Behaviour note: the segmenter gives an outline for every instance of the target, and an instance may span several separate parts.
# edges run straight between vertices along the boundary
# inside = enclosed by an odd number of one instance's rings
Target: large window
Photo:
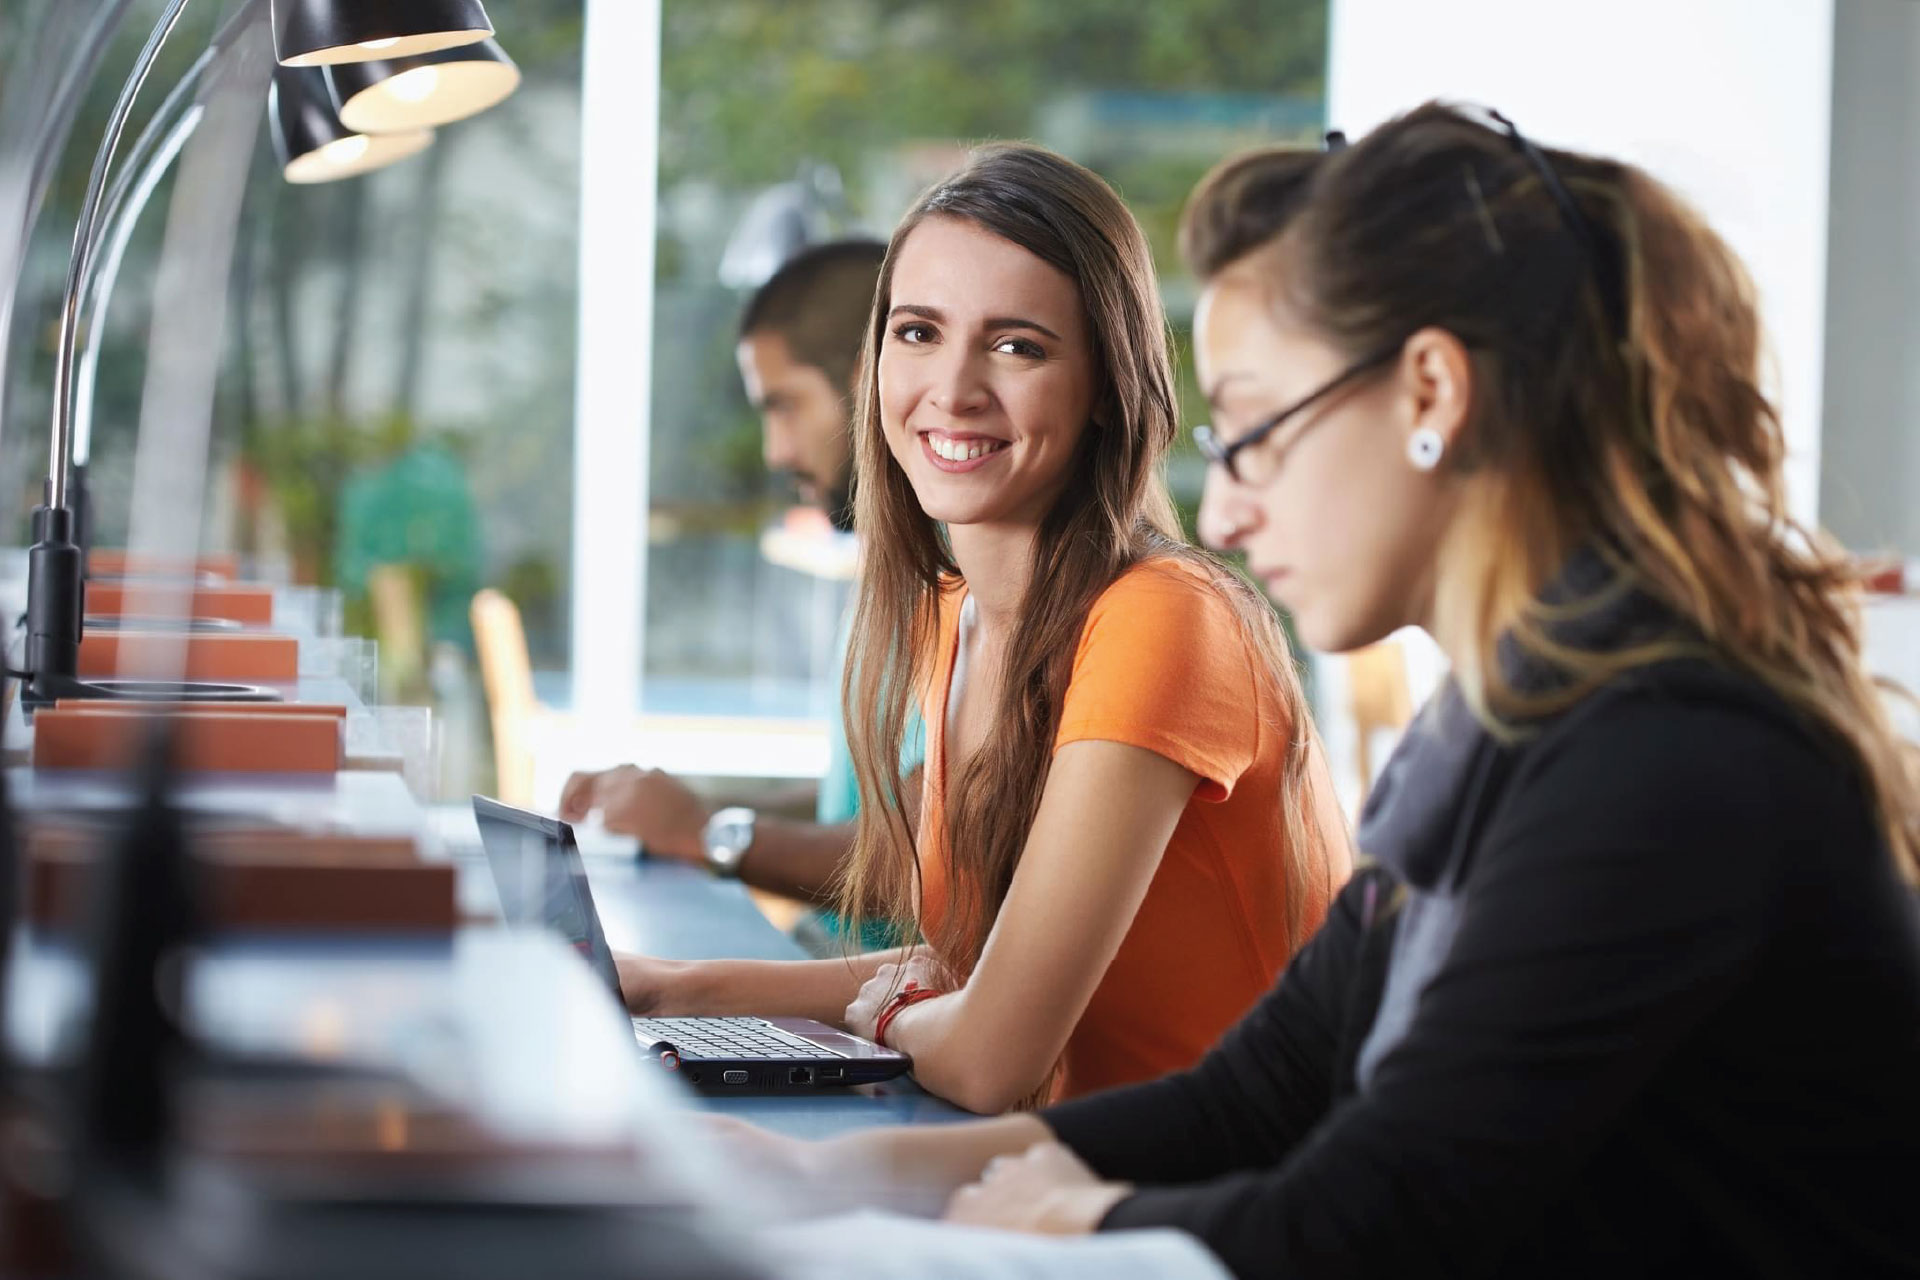
[[[732,355],[738,314],[753,280],[773,267],[767,248],[801,232],[816,240],[859,231],[883,238],[920,189],[958,165],[973,140],[1027,138],[1064,152],[1112,180],[1147,228],[1183,349],[1195,292],[1173,253],[1178,210],[1195,180],[1228,151],[1253,143],[1312,138],[1322,122],[1327,0],[1214,0],[1163,6],[1096,0],[991,0],[966,5],[865,0],[664,0],[650,519],[643,697],[647,710],[806,717],[826,715],[835,693],[824,679],[846,583],[771,561],[760,544],[789,501],[762,473],[758,425],[741,393]],[[1189,506],[1199,491],[1198,459],[1183,453],[1174,466],[1174,485]],[[1191,421],[1200,410],[1183,360],[1183,395]]]
[[[476,588],[498,585],[520,605],[534,667],[564,672],[568,659],[580,172],[582,0],[520,0],[501,7],[499,40],[525,74],[519,92],[486,114],[442,128],[424,154],[356,180],[306,187],[284,182],[264,124],[248,175],[204,514],[207,545],[247,553],[295,579],[342,589],[349,630],[379,639],[385,699],[434,705],[451,721],[442,786],[448,796],[491,785],[492,764],[467,612]],[[45,470],[55,319],[81,193],[112,102],[162,6],[134,3],[91,84],[28,253],[12,329],[0,488],[16,544]],[[160,185],[135,228],[104,330],[91,465],[97,542],[120,546],[126,539],[140,421],[157,268],[175,183]],[[0,90],[34,69],[24,61],[36,45],[71,52],[99,5],[3,2],[0,10]],[[234,7],[191,4],[138,103],[128,146]]]
[[[746,772],[807,772],[837,694],[827,677],[848,588],[847,559],[795,553],[793,500],[763,473],[758,424],[743,397],[732,353],[740,308],[785,247],[858,232],[882,238],[919,190],[956,166],[975,140],[1031,138],[1089,164],[1117,184],[1149,231],[1182,343],[1194,296],[1172,253],[1178,208],[1195,179],[1227,151],[1255,142],[1312,138],[1322,119],[1327,0],[1206,0],[1161,7],[1104,0],[659,0],[659,128],[649,119],[654,55],[627,47],[652,29],[653,0],[524,0],[500,7],[500,39],[527,77],[519,93],[486,115],[446,128],[423,156],[355,181],[313,188],[285,184],[262,131],[235,256],[228,348],[214,428],[207,543],[253,553],[346,594],[349,629],[379,637],[386,698],[434,704],[449,720],[446,795],[493,780],[466,608],[476,587],[501,587],[522,611],[538,695],[592,731],[558,733],[550,769],[637,757],[694,771],[678,717],[747,718],[799,751],[735,751],[754,726],[727,723],[704,761]],[[12,325],[0,483],[18,539],[44,463],[53,320],[79,195],[113,95],[160,5],[141,2],[89,91],[48,207],[34,234]],[[92,464],[99,541],[125,538],[156,270],[173,185],[165,183],[135,232],[103,339]],[[607,279],[607,208],[654,251],[651,370],[621,402],[619,377],[645,373],[644,283],[582,287],[583,213],[593,269]],[[578,514],[608,508],[633,521],[601,536],[604,545],[646,544],[644,601],[621,571],[574,591],[575,547],[594,545]],[[227,5],[192,5],[135,116],[134,131],[207,41]],[[17,52],[78,7],[32,0],[6,10],[0,77],[26,73]],[[600,492],[576,476],[614,436],[646,444],[646,469],[602,468]],[[623,38],[593,45],[633,72],[582,80],[582,38],[596,20]],[[657,223],[631,186],[582,180],[650,174],[658,141]],[[1197,459],[1182,453],[1173,480],[1189,505],[1198,492]],[[575,626],[584,604],[603,594],[615,626]],[[620,346],[611,383],[581,336]],[[631,603],[641,612],[642,658],[628,654]],[[641,707],[605,672],[636,674]]]

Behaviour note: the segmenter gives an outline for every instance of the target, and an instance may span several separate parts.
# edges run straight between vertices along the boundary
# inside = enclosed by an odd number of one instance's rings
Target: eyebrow
[[[991,329],[1024,329],[1040,333],[1056,341],[1062,341],[1059,334],[1036,321],[1020,317],[1004,316],[987,318],[984,327]],[[944,321],[945,315],[937,308],[902,303],[893,307],[888,314],[889,319],[903,313],[938,322]]]

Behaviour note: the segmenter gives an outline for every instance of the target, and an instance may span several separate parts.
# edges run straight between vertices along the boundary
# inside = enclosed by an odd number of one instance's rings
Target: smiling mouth
[[[956,437],[928,431],[923,437],[932,451],[941,459],[952,462],[965,462],[1004,450],[1010,442],[984,437]]]
[[[1006,451],[1011,442],[982,436],[958,437],[939,432],[923,432],[920,437],[928,457],[939,470],[951,473],[970,471],[985,465],[993,458]]]

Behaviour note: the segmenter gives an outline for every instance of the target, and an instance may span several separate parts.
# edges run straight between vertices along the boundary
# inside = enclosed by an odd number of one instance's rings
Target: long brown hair
[[[1161,469],[1178,427],[1169,337],[1149,248],[1130,212],[1099,176],[1057,155],[1030,145],[999,145],[977,151],[960,171],[924,194],[891,237],[868,331],[862,402],[855,424],[856,510],[864,553],[842,698],[862,809],[857,841],[838,884],[841,907],[849,916],[890,919],[902,937],[912,937],[919,897],[919,864],[904,808],[900,753],[913,702],[927,693],[938,655],[934,652],[941,592],[957,588],[958,569],[941,526],[927,516],[885,442],[878,395],[878,365],[898,253],[912,231],[930,216],[964,219],[1032,253],[1075,281],[1085,310],[1098,380],[1091,423],[1082,435],[1067,483],[1034,538],[1030,576],[1005,658],[1001,691],[985,744],[967,761],[954,761],[947,787],[949,911],[928,941],[957,979],[972,972],[1013,876],[1042,796],[1078,640],[1094,600],[1130,567],[1150,557],[1170,557],[1201,567],[1236,608],[1289,723],[1275,726],[1291,740],[1280,797],[1287,835],[1287,922],[1294,947],[1305,939],[1304,912],[1330,894],[1309,789],[1312,729],[1284,641],[1269,608],[1219,564],[1183,541]]]
[[[1458,108],[1428,103],[1316,165],[1303,211],[1269,248],[1272,281],[1285,307],[1349,353],[1373,352],[1428,326],[1451,332],[1469,352],[1474,372],[1472,416],[1447,461],[1472,486],[1447,550],[1467,571],[1447,574],[1436,603],[1438,628],[1463,650],[1455,675],[1488,725],[1510,732],[1531,716],[1568,705],[1623,670],[1693,651],[1755,676],[1856,759],[1899,868],[1920,881],[1920,769],[1860,658],[1858,567],[1826,537],[1790,516],[1783,486],[1785,443],[1777,413],[1760,386],[1762,335],[1752,282],[1728,246],[1665,186],[1634,166],[1586,154],[1540,149]],[[1597,547],[1613,564],[1611,591],[1640,589],[1675,612],[1692,636],[1608,654],[1557,646],[1550,635],[1573,606],[1543,602],[1542,591],[1575,549]],[[1523,694],[1502,679],[1496,652],[1504,634],[1567,677],[1552,698]]]

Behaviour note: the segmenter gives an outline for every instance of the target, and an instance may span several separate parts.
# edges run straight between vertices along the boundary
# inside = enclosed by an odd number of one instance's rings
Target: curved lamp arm
[[[169,93],[129,151],[105,198],[95,237],[89,247],[87,273],[81,284],[77,365],[72,404],[72,462],[84,465],[90,457],[94,396],[104,321],[127,246],[151,197],[199,125],[204,111],[199,100],[199,85],[224,48],[253,19],[267,0],[250,0],[231,17]]]
[[[75,378],[75,358],[83,289],[93,258],[109,171],[136,98],[189,0],[168,0],[167,7],[143,48],[134,70],[119,94],[101,145],[96,153],[76,233],[62,305],[61,324],[57,350],[54,413],[49,464],[49,509],[66,511],[69,466],[73,443],[73,389]]]
[[[9,391],[6,348],[22,261],[40,215],[58,158],[63,151],[87,88],[132,0],[108,0],[98,7],[77,37],[77,46],[61,66],[35,66],[30,73],[10,74],[0,92],[0,424],[8,421],[5,409]]]
[[[196,103],[162,136],[143,166],[132,171],[138,179],[125,185],[119,204],[110,206],[94,270],[83,301],[72,415],[72,462],[79,467],[90,460],[95,390],[105,318],[124,255],[146,204],[200,123],[203,111]]]

